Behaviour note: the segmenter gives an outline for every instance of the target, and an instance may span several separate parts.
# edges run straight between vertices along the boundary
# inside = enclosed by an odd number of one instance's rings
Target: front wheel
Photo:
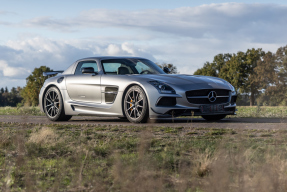
[[[226,115],[204,115],[201,117],[208,121],[217,121],[222,119],[226,117]]]
[[[44,111],[49,120],[54,121],[68,121],[73,116],[65,115],[64,106],[61,94],[59,90],[55,87],[50,87],[44,96],[43,107],[44,105]]]
[[[143,123],[147,122],[149,115],[148,103],[146,95],[142,88],[138,86],[131,86],[133,87],[129,88],[125,95],[124,100],[123,106],[125,115],[127,119],[131,122],[136,123]]]

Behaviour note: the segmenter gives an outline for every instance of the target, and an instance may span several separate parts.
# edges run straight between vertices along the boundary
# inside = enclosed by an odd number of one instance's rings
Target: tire
[[[125,115],[128,120],[133,123],[146,123],[148,119],[149,115],[148,102],[146,95],[142,88],[138,86],[131,86],[133,87],[129,88],[125,95],[123,103],[123,107]]]
[[[204,115],[201,117],[208,121],[217,121],[222,119],[226,117],[226,115]]]
[[[49,120],[54,121],[68,121],[73,116],[65,115],[65,113],[64,106],[62,97],[60,91],[55,87],[50,87],[45,94],[44,97],[43,103],[44,111]]]

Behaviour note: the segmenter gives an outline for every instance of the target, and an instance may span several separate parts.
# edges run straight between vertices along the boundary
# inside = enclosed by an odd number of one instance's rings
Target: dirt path
[[[107,117],[99,117],[81,116],[77,116],[73,117],[70,121],[64,122],[54,122],[50,121],[44,116],[20,116],[0,115],[0,122],[10,123],[33,124],[71,124],[82,125],[86,124],[103,125],[115,125],[130,126],[134,126],[165,127],[179,127],[202,128],[230,128],[235,129],[239,128],[244,129],[287,129],[287,119],[273,118],[227,118],[217,122],[208,122],[203,119],[199,118],[194,118],[191,123],[191,118],[180,118],[173,120],[161,120],[153,123],[139,124],[133,124],[126,120],[122,120],[117,118]]]

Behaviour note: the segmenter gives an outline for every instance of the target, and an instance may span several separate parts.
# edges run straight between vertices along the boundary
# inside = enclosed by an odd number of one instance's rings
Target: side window
[[[117,75],[118,69],[121,65],[121,63],[103,63],[103,66],[106,74],[108,74]]]
[[[76,75],[81,75],[82,73],[82,69],[88,67],[93,67],[95,72],[98,72],[98,67],[96,61],[81,61],[83,62],[79,62],[76,69],[75,74]]]
[[[104,67],[105,74],[114,75],[132,74],[134,74],[133,70],[130,68],[132,67],[124,63],[110,63],[112,62],[104,63],[103,61],[102,65],[103,63],[103,69]]]

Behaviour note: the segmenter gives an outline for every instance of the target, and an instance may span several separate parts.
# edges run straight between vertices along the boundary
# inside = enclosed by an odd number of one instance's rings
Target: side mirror
[[[97,74],[97,72],[95,72],[93,67],[87,67],[82,69],[82,74]]]
[[[163,71],[168,74],[172,71],[169,69],[170,68],[165,67],[164,66]]]

